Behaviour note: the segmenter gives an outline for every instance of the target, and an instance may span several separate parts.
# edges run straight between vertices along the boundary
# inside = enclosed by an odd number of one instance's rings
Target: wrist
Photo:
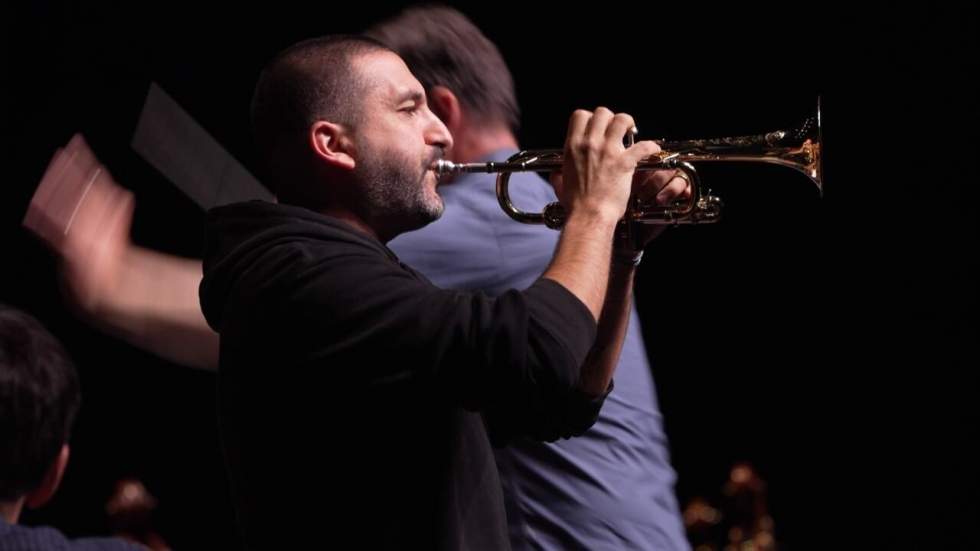
[[[623,215],[614,209],[609,208],[580,206],[570,211],[566,223],[575,223],[583,225],[596,226],[614,228]]]
[[[616,250],[614,249],[611,256],[611,261],[613,265],[635,268],[640,264],[643,256],[643,250],[634,250],[630,249]]]

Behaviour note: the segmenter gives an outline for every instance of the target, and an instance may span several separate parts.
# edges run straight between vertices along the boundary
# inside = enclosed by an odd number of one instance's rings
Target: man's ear
[[[451,90],[441,85],[437,85],[427,92],[427,97],[430,110],[443,122],[451,134],[455,135],[462,121],[462,111],[459,99]]]
[[[349,131],[346,126],[326,121],[317,121],[310,127],[309,134],[310,145],[317,159],[328,165],[345,170],[352,170],[356,164],[355,157],[356,153],[353,142],[349,135]]]
[[[70,453],[68,443],[64,444],[56,457],[45,473],[40,485],[25,496],[25,505],[30,508],[37,508],[42,506],[50,500],[58,489],[67,465]]]

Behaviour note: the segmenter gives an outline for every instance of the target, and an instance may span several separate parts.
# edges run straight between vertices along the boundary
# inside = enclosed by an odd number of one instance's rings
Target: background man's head
[[[35,318],[0,303],[0,503],[9,521],[15,521],[22,499],[31,507],[42,505],[55,493],[67,462],[69,434],[80,405],[80,388],[75,368],[61,345]]]
[[[442,6],[422,6],[407,9],[396,16],[370,28],[365,34],[389,47],[400,55],[430,95],[430,104],[437,115],[447,120],[438,103],[431,97],[435,87],[444,87],[455,95],[476,124],[492,125],[503,124],[514,134],[518,131],[520,114],[511,74],[498,49],[467,17],[454,9]]]

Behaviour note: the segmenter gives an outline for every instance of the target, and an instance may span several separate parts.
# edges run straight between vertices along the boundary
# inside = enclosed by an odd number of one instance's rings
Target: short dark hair
[[[296,156],[303,154],[302,140],[311,125],[318,120],[327,120],[344,124],[354,124],[361,112],[361,105],[355,99],[360,97],[361,78],[355,69],[354,59],[360,55],[376,51],[391,51],[371,38],[351,35],[333,35],[305,40],[289,47],[277,54],[262,70],[253,94],[250,113],[253,136],[264,169],[263,180],[281,197],[304,193],[304,175],[295,173],[305,165],[305,160]]]
[[[0,501],[15,500],[38,487],[47,471],[66,442],[80,406],[81,397],[78,377],[74,366],[61,344],[32,316],[0,303]]]
[[[498,49],[466,16],[454,9],[444,6],[430,5],[408,8],[396,16],[370,28],[365,34],[384,44],[400,55],[427,91],[438,85],[444,86],[452,91],[469,111],[485,122],[504,122],[515,134],[519,127],[520,113],[511,74]]]

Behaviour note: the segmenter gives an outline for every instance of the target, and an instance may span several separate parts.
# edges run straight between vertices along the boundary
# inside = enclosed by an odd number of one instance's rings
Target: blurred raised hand
[[[131,343],[179,364],[208,369],[217,369],[218,337],[206,323],[200,310],[197,291],[202,272],[200,261],[163,254],[133,245],[130,236],[134,207],[133,194],[116,183],[107,168],[100,163],[81,135],[76,134],[65,147],[55,152],[29,205],[22,224],[48,245],[61,261],[60,275],[69,299],[87,321]]]

